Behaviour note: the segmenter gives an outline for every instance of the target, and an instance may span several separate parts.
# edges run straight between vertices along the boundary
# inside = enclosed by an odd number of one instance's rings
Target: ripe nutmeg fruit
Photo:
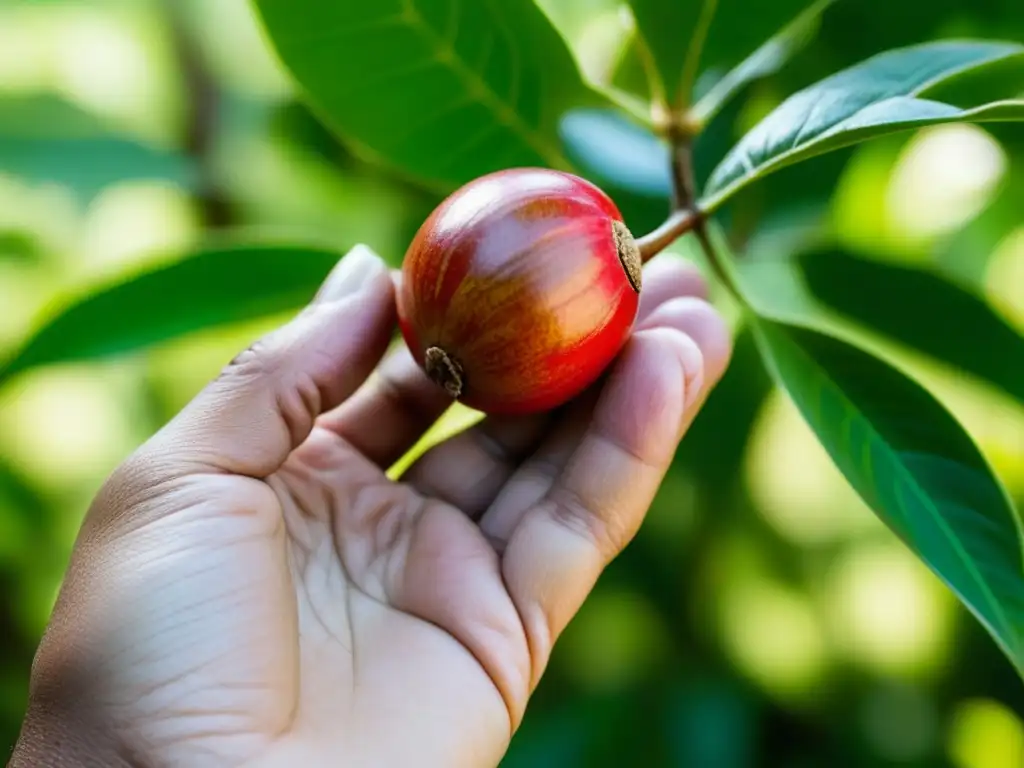
[[[407,346],[430,378],[463,404],[487,413],[510,415],[538,412],[558,407],[594,383],[626,343],[636,317],[642,282],[640,250],[612,200],[595,185],[571,174],[541,168],[517,168],[492,173],[470,182],[445,199],[420,227],[405,256],[398,294],[399,324]]]

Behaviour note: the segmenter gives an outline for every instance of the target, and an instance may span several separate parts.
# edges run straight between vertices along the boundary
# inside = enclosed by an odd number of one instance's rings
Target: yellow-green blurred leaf
[[[291,245],[243,243],[208,248],[184,255],[178,260],[108,286],[97,288],[72,301],[48,318],[0,370],[0,381],[37,365],[104,357],[131,352],[205,328],[252,319],[299,307],[312,298],[321,281],[342,255],[329,249]]]

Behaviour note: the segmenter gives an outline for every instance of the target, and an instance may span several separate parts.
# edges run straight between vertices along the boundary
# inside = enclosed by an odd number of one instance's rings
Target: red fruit
[[[636,316],[641,282],[641,253],[614,203],[598,187],[573,175],[545,169],[514,169],[493,173],[470,182],[449,196],[423,224],[406,253],[398,299],[399,324],[408,347],[430,377],[466,405],[493,414],[522,414],[553,409],[583,391],[601,375],[626,342]]]

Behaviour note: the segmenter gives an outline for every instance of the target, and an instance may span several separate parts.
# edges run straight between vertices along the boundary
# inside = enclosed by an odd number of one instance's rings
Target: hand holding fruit
[[[30,709],[11,765],[185,765],[190,766],[403,765],[481,768],[499,763],[556,642],[607,564],[634,536],[690,420],[726,366],[730,345],[725,325],[704,299],[704,283],[691,268],[667,257],[649,265],[639,294],[627,233],[604,198],[580,186],[563,208],[523,197],[459,247],[441,270],[420,259],[449,219],[438,216],[415,246],[399,292],[404,328],[419,358],[451,392],[431,382],[404,348],[382,362],[397,316],[394,282],[380,259],[362,247],[345,257],[306,311],[241,355],[185,409],[113,474],[92,505],[34,669]],[[584,390],[561,410],[510,417],[495,415],[428,451],[395,483],[384,473],[448,407],[456,389],[468,400],[515,414],[543,409]],[[447,361],[419,352],[439,347]],[[499,320],[512,335],[488,325]]]

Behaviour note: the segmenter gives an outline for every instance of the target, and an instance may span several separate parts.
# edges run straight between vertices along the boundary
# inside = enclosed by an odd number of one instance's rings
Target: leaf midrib
[[[922,499],[925,507],[938,524],[940,529],[952,546],[955,553],[965,566],[969,574],[982,587],[982,592],[1004,630],[1008,630],[1009,636],[1015,644],[1010,654],[1015,657],[1015,664],[1019,664],[1020,639],[1015,627],[1003,610],[1001,604],[962,546],[958,538],[950,528],[926,491],[922,488],[914,474],[899,459],[900,454],[886,441],[872,423],[854,403],[843,387],[836,382],[795,340],[790,339],[794,348],[825,382],[832,385],[853,412],[857,414],[866,427],[866,432],[882,445],[884,451],[897,466],[897,474],[910,480],[909,484],[912,493]]]
[[[402,0],[403,11],[401,18],[412,30],[425,38],[434,49],[438,61],[449,68],[455,76],[463,82],[471,101],[475,101],[488,109],[499,123],[520,136],[546,162],[555,168],[567,169],[568,165],[559,149],[530,125],[476,72],[468,66],[454,46],[453,41],[449,40],[430,25],[417,7],[414,0]],[[455,7],[459,0],[450,0]],[[452,13],[458,14],[457,7]]]
[[[866,109],[894,98],[918,98],[920,94],[945,81],[959,76],[973,69],[989,65],[995,62],[1024,54],[1024,46],[1016,51],[1003,53],[989,58],[965,63],[958,67],[938,74],[904,94],[889,97],[875,101],[861,107],[805,143],[794,146],[757,165],[752,165],[746,152],[743,156],[746,162],[741,163],[750,169],[712,195],[700,206],[710,211],[718,207],[722,202],[752,181],[765,175],[769,171],[783,164],[786,159],[835,135],[840,126],[846,123]],[[962,117],[971,113],[1011,99],[994,102],[969,109],[960,108],[958,117]],[[866,65],[872,60],[867,59],[861,64]],[[910,124],[910,120],[900,124]],[[872,59],[885,54],[878,54]]]
[[[704,213],[712,213],[739,191],[760,179],[781,168],[787,167],[794,156],[843,134],[842,126],[863,111],[858,110],[812,140],[806,143],[780,154],[757,166],[750,165],[749,156],[744,155],[744,165],[752,169],[747,171],[730,184],[700,201],[699,206]],[[894,130],[880,132],[878,136],[908,131],[918,127],[942,124],[963,122],[989,111],[1007,106],[1024,106],[1024,100],[1014,99],[1005,99],[991,102],[968,109],[953,108],[958,109],[958,114],[942,117],[922,117],[874,126],[881,129],[891,125]],[[832,150],[826,150],[803,159],[808,160]],[[840,145],[831,149],[840,149],[847,145]],[[869,105],[876,106],[885,100]],[[894,98],[917,98],[911,96]],[[1017,121],[1008,117],[1006,121]],[[871,136],[867,140],[877,137]]]

